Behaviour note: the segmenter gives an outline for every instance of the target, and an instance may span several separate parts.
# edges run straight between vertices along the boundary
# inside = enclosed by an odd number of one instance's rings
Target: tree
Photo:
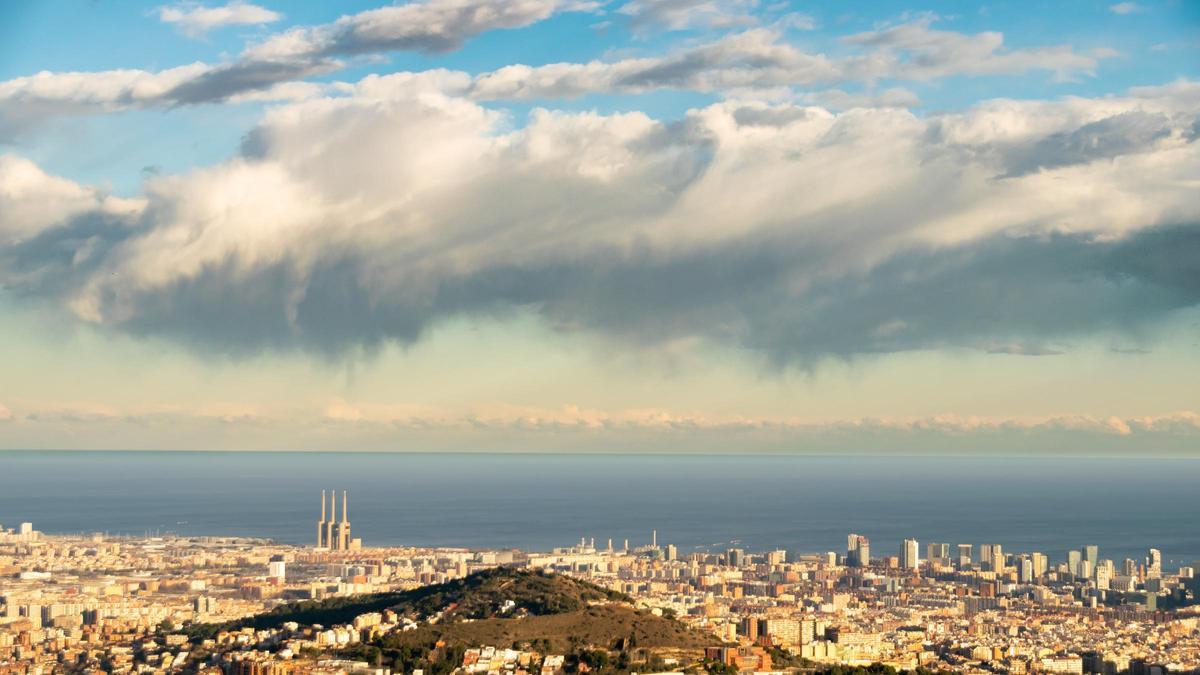
[[[607,652],[603,650],[586,650],[580,654],[580,661],[587,665],[589,669],[598,670],[605,668],[609,662],[609,656]]]
[[[737,675],[737,669],[731,665],[717,660],[708,659],[704,663],[705,670],[711,675]]]

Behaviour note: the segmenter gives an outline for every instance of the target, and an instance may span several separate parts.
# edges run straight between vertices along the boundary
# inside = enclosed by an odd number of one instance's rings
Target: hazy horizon
[[[1200,535],[1190,526],[1200,515],[1200,504],[1190,497],[1200,473],[1196,459],[1167,459],[1151,462],[1128,458],[1028,458],[1016,463],[1001,457],[734,456],[726,454],[691,455],[686,462],[676,455],[393,453],[307,453],[291,456],[283,471],[275,453],[239,453],[218,463],[196,453],[81,453],[25,453],[5,458],[8,471],[0,477],[0,514],[31,521],[46,533],[173,531],[185,536],[262,536],[295,545],[310,545],[322,489],[346,490],[355,533],[369,546],[407,545],[548,550],[577,542],[580,536],[644,545],[656,529],[659,542],[676,544],[683,550],[708,550],[734,538],[750,550],[788,549],[816,553],[842,549],[848,531],[867,535],[880,553],[895,552],[904,538],[961,543],[1000,542],[1010,551],[1041,550],[1058,562],[1068,547],[1095,543],[1108,558],[1136,557],[1148,547],[1158,547],[1173,566],[1200,560]],[[1070,506],[1124,491],[1139,497],[1096,519],[1094,511]],[[112,490],[116,483],[138,484],[139,490]],[[934,490],[913,489],[920,484],[937,486]]]

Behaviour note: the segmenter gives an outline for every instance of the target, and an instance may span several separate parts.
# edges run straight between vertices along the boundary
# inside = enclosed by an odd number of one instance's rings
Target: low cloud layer
[[[997,451],[1057,455],[1074,452],[1152,455],[1190,455],[1200,431],[1200,415],[1189,411],[1147,416],[1104,416],[1071,415],[1019,418],[937,415],[924,417],[815,420],[786,417],[713,416],[656,409],[606,411],[567,406],[556,408],[496,406],[463,412],[404,406],[357,406],[335,399],[326,408],[283,412],[233,407],[191,410],[168,406],[129,408],[84,404],[25,406],[7,415],[0,405],[0,423],[5,429],[0,448],[60,447],[66,438],[77,448],[160,448],[166,445],[180,449],[345,449],[347,442],[357,451],[416,449],[423,451],[485,446],[493,451],[551,451],[576,450],[628,452],[631,446],[643,451],[873,453],[899,451],[927,454]],[[963,438],[970,438],[970,451],[963,446]]]
[[[369,78],[339,97],[308,100],[273,108],[246,139],[241,157],[187,174],[151,178],[140,200],[120,200],[47,174],[18,157],[0,159],[0,170],[21,181],[0,181],[0,282],[10,293],[57,305],[82,320],[132,334],[165,336],[200,349],[242,354],[268,350],[303,350],[331,355],[417,340],[440,320],[465,315],[536,314],[556,329],[648,352],[698,340],[750,349],[780,363],[809,363],[824,357],[936,348],[961,348],[1035,354],[1084,334],[1141,331],[1200,302],[1200,207],[1193,178],[1200,173],[1197,84],[1184,83],[1118,97],[1041,102],[994,101],[960,113],[920,118],[900,109],[858,109],[836,114],[821,108],[730,101],[691,111],[681,122],[664,123],[643,115],[537,111],[521,122],[446,90],[447,73]]]

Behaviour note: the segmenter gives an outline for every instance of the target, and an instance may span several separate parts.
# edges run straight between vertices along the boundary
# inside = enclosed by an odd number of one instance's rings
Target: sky
[[[1189,0],[875,3],[751,0],[429,0],[402,3],[14,1],[0,4],[0,449],[70,449],[1091,454],[1200,455],[1200,4]]]

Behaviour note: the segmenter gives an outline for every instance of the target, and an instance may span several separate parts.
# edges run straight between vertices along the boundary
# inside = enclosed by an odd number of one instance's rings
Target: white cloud
[[[138,213],[143,206],[142,200],[120,198],[109,195],[98,189],[82,186],[68,180],[47,174],[31,161],[14,155],[0,154],[0,245],[9,244],[35,236],[47,227],[59,225],[78,215],[100,213],[115,216],[128,216]]]
[[[2,404],[0,404],[0,422],[12,421],[13,417],[11,410]]]
[[[928,80],[955,75],[991,75],[1049,71],[1061,78],[1093,73],[1100,60],[1113,54],[1105,50],[1081,55],[1068,46],[1005,50],[1001,33],[968,34],[930,29],[927,19],[882,31],[849,36],[845,42],[866,47],[864,53],[836,58],[809,53],[783,41],[777,29],[755,28],[661,56],[583,63],[554,63],[535,67],[517,64],[476,76],[471,95],[481,100],[573,97],[596,92],[642,92],[664,89],[730,93],[737,95],[760,92],[786,98],[791,88],[838,82],[873,82],[881,79]],[[914,98],[902,89],[894,88],[883,103],[898,106]],[[853,103],[862,105],[878,98],[862,95]],[[840,93],[839,108],[850,102],[850,94]],[[836,90],[828,91],[831,100],[839,95]]]
[[[1003,34],[998,32],[967,34],[930,28],[933,18],[928,17],[882,30],[852,35],[843,40],[849,44],[875,48],[874,57],[864,77],[892,77],[915,80],[928,80],[954,75],[989,75],[1014,74],[1035,71],[1051,71],[1063,80],[1079,73],[1093,76],[1100,59],[1114,56],[1110,49],[1084,55],[1065,45],[1006,50]]]
[[[258,5],[234,0],[224,5],[209,7],[195,2],[183,2],[158,8],[159,19],[163,22],[177,25],[181,31],[190,36],[199,36],[218,28],[235,25],[260,25],[276,22],[282,18],[281,14]]]
[[[244,59],[271,61],[347,56],[390,51],[446,52],[458,48],[465,40],[491,30],[519,28],[545,19],[560,11],[592,10],[597,4],[583,0],[518,0],[507,2],[488,0],[423,0],[380,8],[342,17],[335,22],[313,27],[293,29],[271,37],[245,51]]]
[[[665,28],[671,30],[683,30],[693,28],[726,28],[749,25],[757,22],[751,12],[758,6],[758,0],[630,0],[617,9],[618,13],[630,17],[632,26],[636,31],[651,28]]]
[[[1133,2],[1121,2],[1111,5],[1109,8],[1111,12],[1120,15],[1125,15],[1142,12],[1146,9],[1140,4]]]
[[[663,55],[584,63],[555,63],[539,66],[516,64],[476,75],[469,94],[480,101],[574,97],[592,93],[636,93],[667,89],[714,92],[727,96],[785,99],[795,96],[795,88],[834,83],[866,83],[868,90],[880,79],[927,80],[954,75],[989,75],[1049,71],[1063,79],[1094,72],[1099,60],[1113,55],[1108,49],[1082,54],[1065,45],[1013,50],[1004,49],[1000,33],[965,34],[931,29],[927,19],[845,39],[863,51],[838,58],[810,53],[781,40],[781,28],[755,28]],[[32,125],[56,116],[227,101],[294,100],[316,96],[327,87],[301,80],[344,68],[341,58],[394,50],[437,52],[456,48],[462,41],[483,31],[528,25],[558,12],[592,7],[589,3],[541,0],[496,5],[482,0],[429,0],[352,15],[326,25],[287,31],[246,49],[236,61],[218,66],[198,63],[162,71],[119,70],[90,73],[44,73],[0,82],[0,139],[14,138]],[[823,97],[838,107],[867,104],[902,105],[913,98],[901,88],[892,88],[886,97],[854,94],[833,87]],[[822,101],[822,95],[808,92],[809,100]]]
[[[1196,272],[1189,256],[1200,215],[1193,178],[1200,172],[1200,145],[1193,136],[1200,105],[1193,83],[1132,96],[1047,102],[993,101],[960,113],[919,118],[900,108],[847,110],[732,100],[692,111],[679,123],[664,123],[639,113],[606,115],[535,110],[524,124],[455,93],[470,85],[465,74],[443,71],[367,79],[342,94],[273,107],[245,142],[243,155],[213,167],[147,181],[144,207],[114,222],[95,191],[42,174],[14,200],[30,213],[18,219],[38,240],[0,245],[0,283],[108,327],[236,352],[268,348],[328,351],[415,340],[439,320],[465,314],[530,311],[565,329],[647,349],[694,339],[730,343],[785,361],[848,354],[953,346],[990,350],[1068,340],[1073,335],[1147,323],[1200,301],[1187,279]],[[983,318],[973,310],[999,290],[1009,299]]]
[[[79,114],[108,112],[136,107],[169,105],[169,93],[176,87],[208,71],[209,67],[201,62],[157,72],[129,69],[92,72],[44,72],[0,82],[0,142],[49,118]]]
[[[45,72],[0,82],[0,141],[10,140],[31,126],[52,117],[226,101],[287,100],[310,97],[319,85],[305,84],[299,80],[344,68],[339,57],[355,57],[390,51],[444,52],[458,48],[464,41],[486,31],[526,26],[563,11],[589,11],[597,5],[587,0],[526,0],[498,3],[488,0],[424,0],[347,15],[327,25],[290,29],[249,47],[234,61],[217,65],[197,63],[156,72],[132,69],[91,72]],[[242,4],[213,9],[194,7],[186,12],[178,7],[162,9],[170,20],[201,22],[216,20],[212,12],[225,16],[224,9],[236,8],[235,15],[244,17],[253,6]]]
[[[710,91],[800,85],[838,79],[842,74],[837,64],[822,55],[812,55],[778,41],[778,33],[767,29],[752,29],[714,42],[660,57],[634,58],[612,62],[560,63],[536,67],[514,65],[477,76],[472,87],[472,96],[483,100],[573,97],[593,92],[641,92],[659,89]]]

